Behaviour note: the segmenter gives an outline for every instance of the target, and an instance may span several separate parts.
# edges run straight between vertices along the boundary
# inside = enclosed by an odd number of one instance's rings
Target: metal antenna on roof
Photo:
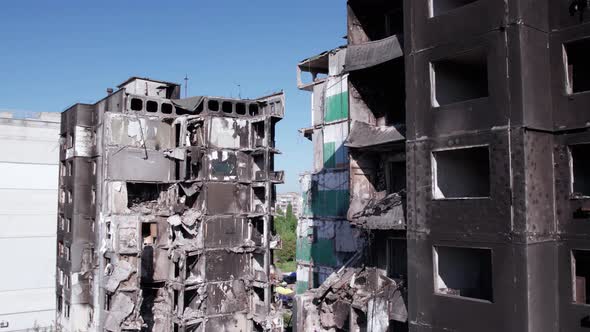
[[[241,85],[238,83],[234,82],[234,83],[238,88],[238,99],[241,99]]]
[[[185,74],[185,79],[184,77],[185,85],[185,98],[189,97],[188,96],[188,83],[189,77],[188,79],[188,74]]]

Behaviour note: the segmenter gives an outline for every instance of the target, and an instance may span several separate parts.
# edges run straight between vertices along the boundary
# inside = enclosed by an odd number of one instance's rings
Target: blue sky
[[[278,187],[278,192],[299,191],[298,174],[312,168],[312,144],[298,134],[297,130],[310,124],[310,94],[296,88],[296,64],[300,60],[345,43],[346,25],[345,2],[337,0],[163,1],[38,1],[20,0],[0,3],[0,110],[49,111],[59,112],[76,102],[94,102],[103,97],[107,88],[115,86],[130,76],[143,76],[182,83],[186,73],[189,77],[189,95],[208,95],[236,97],[240,91],[242,97],[252,98],[283,89],[286,94],[286,115],[277,128],[277,144],[284,154],[277,156],[275,168],[286,170],[286,183]]]

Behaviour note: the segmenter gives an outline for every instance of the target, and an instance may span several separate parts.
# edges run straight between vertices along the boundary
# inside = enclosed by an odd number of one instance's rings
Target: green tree
[[[289,204],[286,212],[284,215],[280,215],[275,218],[275,229],[280,236],[282,241],[282,249],[276,252],[278,261],[280,266],[291,265],[292,267],[296,256],[296,242],[297,238],[296,234],[297,222],[297,217],[293,213],[291,204]]]

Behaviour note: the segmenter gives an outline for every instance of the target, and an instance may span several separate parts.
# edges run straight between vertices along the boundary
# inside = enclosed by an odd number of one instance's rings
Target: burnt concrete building
[[[284,95],[280,93],[253,100],[201,97],[180,98],[180,86],[172,83],[132,77],[95,104],[76,104],[62,113],[57,246],[57,323],[65,331],[277,331],[282,329],[282,318],[273,301],[273,250],[280,247],[280,240],[273,232],[273,210],[276,184],[283,181],[284,172],[274,171],[274,155],[279,153],[274,143],[275,125],[284,115]]]
[[[348,0],[348,49],[343,71],[349,72],[350,131],[346,143],[350,157],[350,209],[347,217],[356,228],[365,230],[367,241],[362,257],[350,261],[320,287],[300,297],[297,322],[300,332],[311,327],[318,330],[427,331],[586,331],[590,326],[588,313],[590,240],[587,223],[590,218],[588,180],[589,123],[584,111],[590,106],[588,58],[590,47],[590,26],[586,1],[471,0],[367,1]]]

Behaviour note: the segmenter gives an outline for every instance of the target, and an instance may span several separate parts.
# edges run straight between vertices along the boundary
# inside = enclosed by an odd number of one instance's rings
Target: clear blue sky
[[[0,110],[51,111],[59,112],[76,102],[94,102],[104,96],[106,88],[115,86],[130,76],[143,76],[182,83],[186,73],[189,77],[189,95],[237,96],[240,83],[242,97],[252,98],[283,89],[286,94],[286,115],[277,128],[277,144],[284,154],[277,156],[275,168],[286,170],[286,183],[278,187],[278,192],[299,191],[298,174],[312,168],[312,144],[301,136],[296,130],[310,125],[310,94],[296,88],[296,64],[300,60],[345,43],[346,25],[345,0],[308,0],[158,1],[75,1],[19,0],[0,3]]]

